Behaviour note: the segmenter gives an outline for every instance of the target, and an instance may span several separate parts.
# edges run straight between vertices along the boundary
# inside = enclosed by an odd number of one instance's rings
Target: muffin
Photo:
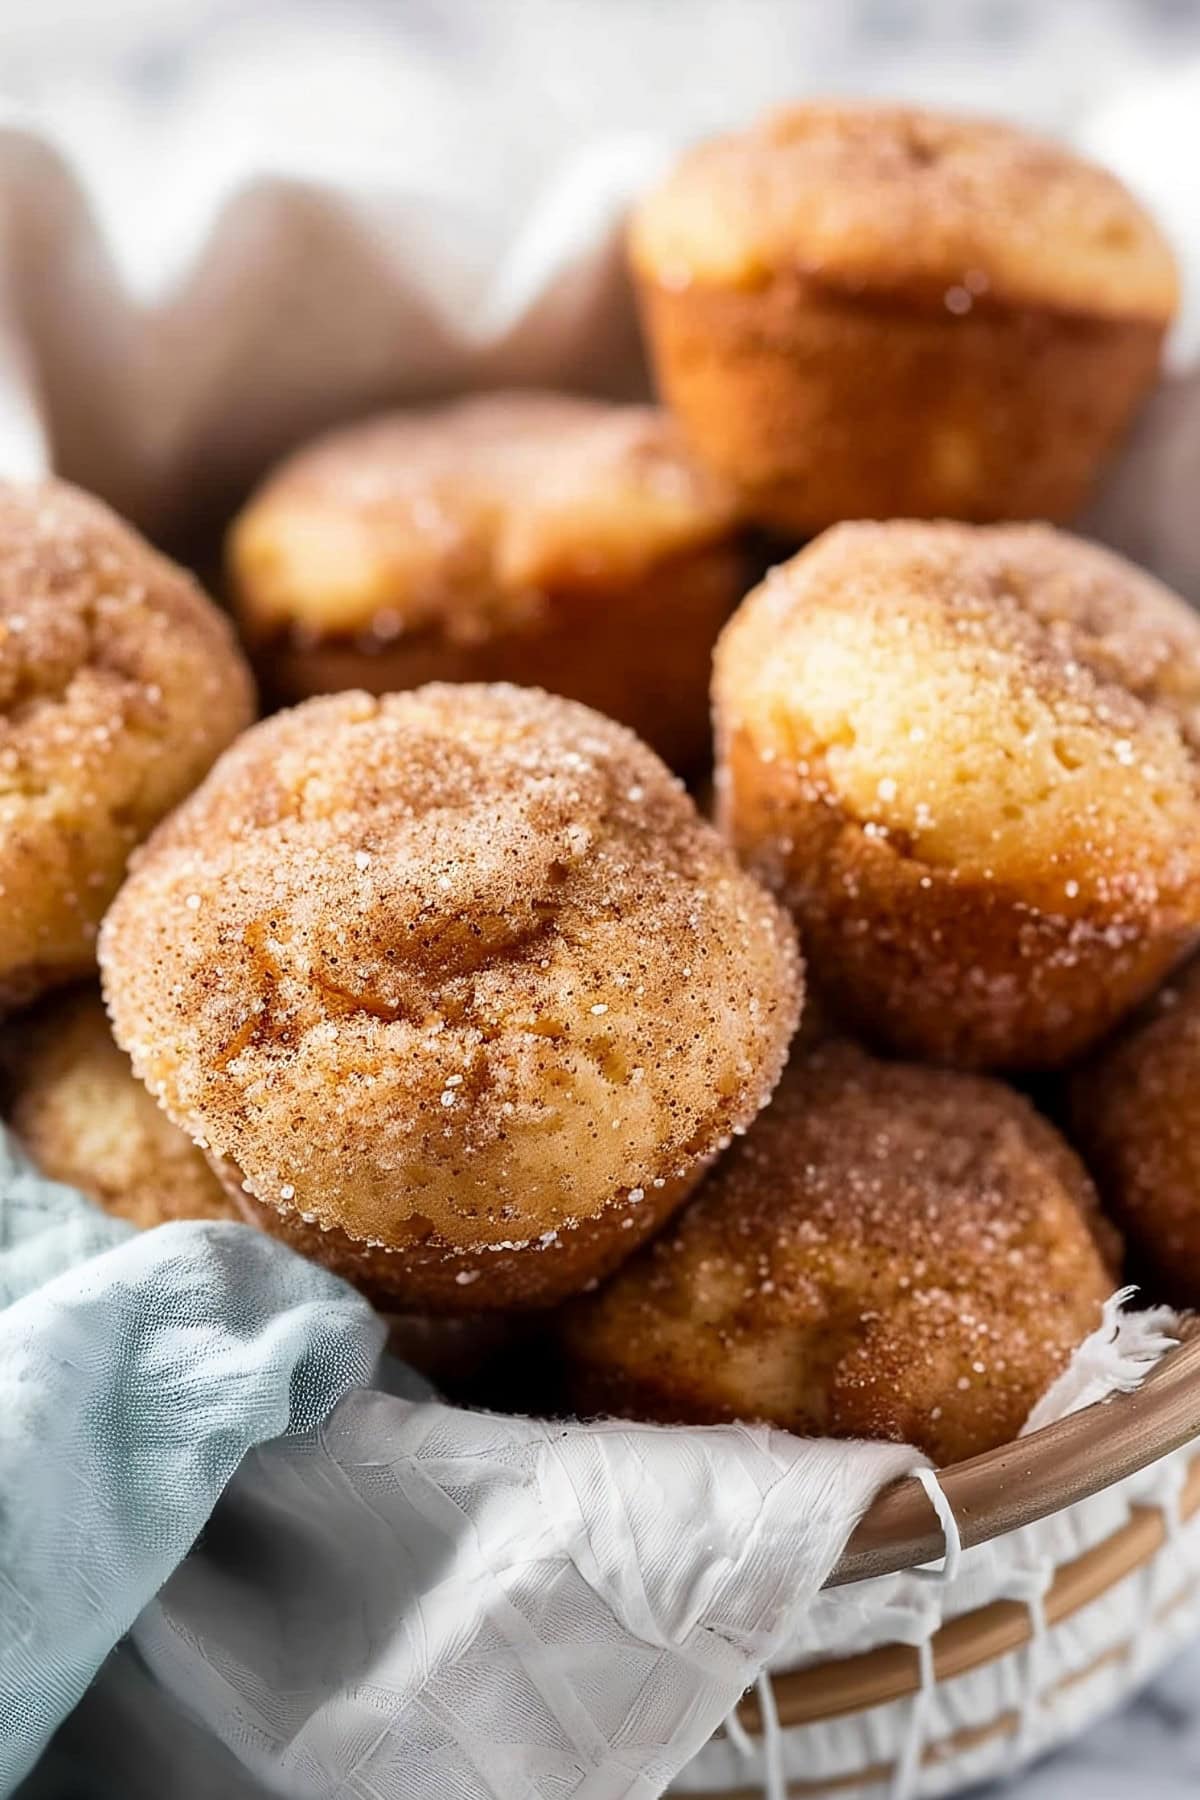
[[[253,683],[227,623],[185,573],[162,557],[98,501],[58,481],[30,485],[0,484],[0,951],[0,1009],[12,1008],[95,967],[97,926],[122,877],[129,851],[203,776],[220,751],[253,716]]]
[[[843,1039],[793,1058],[773,1103],[672,1225],[597,1292],[564,1308],[561,1329],[575,1408],[665,1422],[767,1421],[799,1434],[912,1442],[938,1463],[957,1461],[1011,1440],[1084,1337],[1096,1326],[1113,1284],[1096,1234],[1096,1199],[1082,1165],[1054,1129],[1022,1098],[999,1082],[955,1072],[879,1062]]]
[[[1048,528],[897,522],[837,526],[772,575],[741,607],[718,646],[714,680],[719,818],[748,864],[789,901],[801,925],[813,981],[842,1022],[900,1052],[958,1066],[1032,1069],[1055,1066],[1083,1050],[1162,979],[1200,929],[1200,619],[1170,592],[1111,553]]]
[[[356,1281],[392,1310],[482,1311],[551,1303],[615,1266],[677,1206],[721,1147],[748,1123],[774,1086],[799,1012],[801,976],[792,928],[775,903],[739,866],[679,783],[632,733],[573,702],[510,686],[435,685],[378,700],[360,692],[312,700],[248,732],[147,845],[104,923],[101,970],[117,1037],[169,1114],[206,1147],[240,1205],[261,1224]]]
[[[1071,1078],[1069,1116],[1074,1141],[1083,1153],[1103,1199],[1127,1237],[1135,1269],[1157,1296],[1189,1309],[1200,1306],[1200,962],[1194,962],[1158,994],[1141,1015]]]
[[[227,556],[233,602],[268,687],[285,702],[357,686],[381,694],[434,680],[516,681],[573,697],[631,726],[677,768],[695,767],[708,753],[707,690],[712,647],[721,626],[746,588],[741,551],[733,542],[733,502],[724,482],[695,468],[667,415],[648,407],[623,407],[547,393],[499,393],[427,411],[387,415],[333,433],[287,460],[254,495],[232,528]]]
[[[945,515],[976,521],[1073,516],[1158,370],[1162,340],[1179,298],[1171,251],[1151,219],[1115,177],[1058,146],[1002,124],[889,106],[834,103],[797,106],[772,114],[750,130],[693,148],[637,209],[631,229],[632,264],[663,397],[682,422],[698,456],[738,486],[751,516],[796,535],[811,534],[842,518]]]
[[[131,1070],[128,1058],[116,1045],[97,989],[89,985],[52,998],[10,1030],[4,1053],[7,1121],[39,1167],[50,1177],[85,1192],[105,1210],[143,1229],[176,1219],[236,1219],[238,1213],[199,1149],[169,1120]]]

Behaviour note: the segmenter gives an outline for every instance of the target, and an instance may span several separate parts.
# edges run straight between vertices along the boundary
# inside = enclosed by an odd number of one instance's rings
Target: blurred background
[[[13,109],[34,108],[86,162],[107,222],[148,282],[171,252],[170,217],[221,183],[229,167],[285,154],[291,169],[306,160],[322,173],[382,154],[407,180],[453,182],[502,214],[555,159],[602,133],[671,131],[693,133],[739,118],[771,99],[816,90],[901,93],[910,98],[994,111],[1063,131],[1107,101],[1200,56],[1200,4],[1195,0],[323,0],[0,0],[0,93]]]
[[[693,87],[697,113],[719,108],[729,93],[850,85],[865,92],[901,85],[916,97],[995,106],[1052,124],[1111,84],[1170,65],[1200,48],[1200,9],[1190,0],[462,0],[60,0],[6,0],[0,11],[0,79],[7,97],[25,102],[84,103],[94,125],[101,80],[135,94],[150,113],[184,84],[205,85],[210,54],[235,49],[247,79],[233,98],[240,109],[255,94],[265,126],[308,117],[317,131],[332,123],[356,60],[401,52],[426,81],[460,80],[498,100],[518,82],[537,89],[527,124],[567,135],[617,123],[651,125],[664,94]],[[359,121],[374,130],[397,130],[416,93],[397,95],[389,105],[382,81],[375,92],[378,112]],[[343,53],[330,56],[324,34],[335,21],[344,36]]]
[[[638,391],[636,332],[620,284],[619,222],[627,204],[682,141],[749,118],[773,101],[821,91],[890,96],[1000,114],[1062,134],[1113,165],[1152,205],[1180,250],[1189,292],[1171,351],[1177,368],[1200,356],[1200,0],[0,0],[0,151],[6,171],[0,217],[0,468],[26,474],[52,460],[149,528],[167,530],[202,486],[222,478],[226,498],[297,437],[369,403],[412,400],[470,385],[537,381],[604,392]]]

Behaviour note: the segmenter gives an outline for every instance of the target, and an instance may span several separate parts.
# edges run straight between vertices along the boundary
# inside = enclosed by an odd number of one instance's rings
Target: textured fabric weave
[[[911,1449],[801,1441],[763,1427],[681,1431],[614,1424],[583,1426],[468,1413],[440,1404],[388,1358],[376,1365],[382,1329],[365,1303],[333,1277],[241,1225],[177,1224],[134,1237],[8,1151],[0,1175],[0,1642],[0,1793],[8,1792],[101,1671],[25,1790],[40,1798],[101,1794],[179,1800],[257,1795],[608,1800],[655,1796],[703,1743],[807,1608],[874,1490],[917,1460]]]
[[[366,1303],[340,1282],[239,1225],[176,1224],[142,1237],[99,1213],[70,1190],[46,1181],[5,1140],[0,1153],[0,1791],[7,1793],[84,1690],[105,1657],[191,1546],[248,1448],[286,1432],[307,1431],[349,1389],[371,1377],[383,1331]]]

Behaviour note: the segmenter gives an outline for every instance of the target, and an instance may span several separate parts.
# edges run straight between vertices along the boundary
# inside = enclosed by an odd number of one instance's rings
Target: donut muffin
[[[791,107],[744,132],[693,148],[637,209],[631,231],[632,262],[662,393],[707,464],[739,485],[749,514],[796,535],[810,534],[842,518],[945,515],[974,520],[1072,517],[1157,371],[1163,334],[1177,307],[1177,275],[1171,254],[1157,227],[1114,176],[1055,145],[1005,125],[890,106],[829,103]]]
[[[238,1221],[244,1216],[199,1149],[167,1116],[132,1071],[128,1057],[116,1046],[99,992],[91,987],[78,987],[50,998],[10,1027],[1,1045],[6,1121],[36,1163],[51,1178],[80,1189],[105,1210],[143,1229],[179,1219]],[[448,1393],[491,1397],[498,1378],[507,1376],[521,1349],[518,1326],[502,1314],[439,1317],[408,1313],[388,1315],[389,1349]]]
[[[253,686],[229,626],[188,575],[162,557],[96,499],[50,479],[30,486],[0,483],[0,929],[0,1010],[23,1004],[47,989],[94,969],[96,927],[121,879],[130,849],[199,781],[220,751],[253,716]]]
[[[1113,1283],[1094,1231],[1096,1200],[1082,1165],[1047,1121],[1004,1084],[955,1072],[879,1062],[843,1039],[792,1059],[775,1100],[675,1222],[599,1291],[564,1308],[562,1334],[576,1409],[668,1422],[768,1421],[802,1435],[877,1438],[913,1443],[941,1464],[1011,1441],[1081,1340],[1098,1324]]]
[[[741,854],[795,909],[815,983],[845,1023],[899,1051],[964,1067],[1050,1068],[1080,1052],[1160,981],[1200,929],[1200,618],[1162,586],[1109,552],[1041,526],[1001,527],[895,522],[839,525],[778,570],[745,602],[719,643],[715,671],[719,817]]]
[[[79,1188],[107,1211],[143,1228],[178,1219],[236,1219],[238,1213],[199,1149],[165,1115],[133,1073],[126,1055],[116,1046],[98,991],[89,985],[45,1001],[33,1015],[10,1027],[4,1050],[7,1121],[39,1167],[54,1180]]]
[[[284,701],[357,686],[381,694],[431,680],[510,680],[569,695],[629,724],[677,768],[695,767],[708,752],[707,691],[712,645],[748,582],[734,541],[732,499],[724,483],[694,467],[667,415],[649,407],[623,407],[547,393],[500,393],[428,411],[388,415],[333,433],[286,461],[255,494],[231,530],[228,561],[234,603],[267,685]]]
[[[145,848],[104,923],[101,969],[117,1037],[171,1116],[205,1145],[249,1214],[398,1309],[480,1311],[553,1302],[614,1266],[682,1200],[716,1152],[751,1119],[774,1087],[800,1007],[800,963],[790,924],[696,812],[683,787],[630,732],[575,703],[511,686],[435,685],[378,700],[360,692],[313,700],[247,733]]]
[[[1183,1307],[1200,1307],[1200,962],[1195,962],[1165,987],[1117,1039],[1109,1043],[1071,1078],[1069,1114],[1074,1140],[1082,1151],[1106,1204],[1126,1235],[1137,1273],[1163,1298]]]

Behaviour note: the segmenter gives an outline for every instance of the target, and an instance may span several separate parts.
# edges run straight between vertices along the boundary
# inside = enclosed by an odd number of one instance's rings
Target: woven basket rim
[[[955,1515],[963,1548],[983,1543],[1086,1499],[1200,1437],[1200,1318],[1188,1317],[1179,1329],[1180,1343],[1160,1360],[1134,1392],[1114,1395],[1027,1436],[939,1471],[939,1483]],[[944,1551],[943,1533],[924,1488],[914,1477],[905,1477],[881,1491],[861,1518],[825,1586],[832,1587],[894,1573],[936,1560]]]

